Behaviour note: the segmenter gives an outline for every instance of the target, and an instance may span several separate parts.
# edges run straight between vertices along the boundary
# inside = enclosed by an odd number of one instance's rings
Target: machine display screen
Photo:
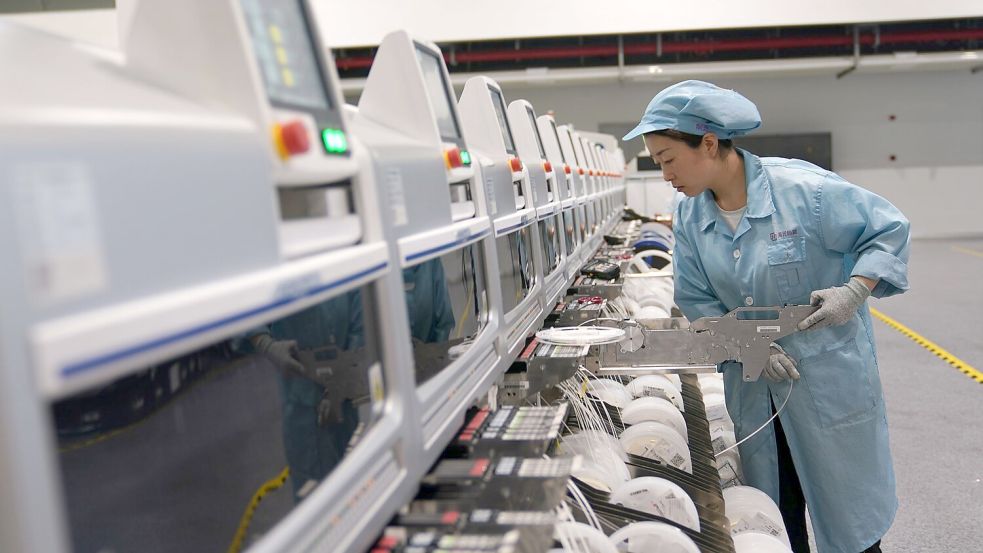
[[[541,159],[546,160],[546,154],[542,140],[536,122],[536,118],[534,113],[531,108],[527,107],[526,109],[537,145],[540,153]]]
[[[272,0],[240,0],[252,40],[253,47],[268,96],[272,102],[285,106],[327,111],[334,109],[325,88],[325,77],[321,72],[306,18],[299,2]]]
[[[568,163],[565,157],[557,129],[555,121],[550,120],[550,125],[556,139],[557,146],[560,152],[561,159],[564,164]]]
[[[538,225],[540,230],[545,265],[544,272],[545,275],[551,275],[558,267],[561,253],[558,232],[558,226],[559,216],[555,216],[539,221]]]
[[[453,111],[453,101],[450,95],[450,88],[445,79],[442,61],[435,52],[417,45],[416,54],[420,64],[428,97],[434,113],[441,138],[446,141],[460,141],[459,127]]]
[[[576,146],[574,145],[574,141],[573,136],[570,132],[565,135],[568,137],[570,147],[574,155],[575,162],[578,167],[582,167],[582,165],[578,155]]]
[[[506,114],[503,96],[499,90],[493,87],[489,87],[494,107],[505,144],[506,152],[512,155],[516,155],[516,149],[514,143],[510,126]]]
[[[485,281],[485,260],[480,242],[403,269],[402,274],[406,304],[413,344],[416,381],[418,386],[438,374],[469,349],[488,320],[490,304]]]
[[[533,225],[527,225],[521,229],[496,239],[496,248],[498,255],[504,313],[508,314],[519,305],[528,294],[535,284],[535,272],[533,263],[532,234]]]
[[[574,211],[570,209],[563,212],[563,225],[566,250],[568,256],[572,254],[579,243],[579,239],[577,235],[574,217]]]
[[[372,427],[383,418],[386,391],[381,362],[376,287],[371,283],[260,323],[247,330],[217,339],[196,350],[153,364],[56,402],[51,408],[73,551],[104,552],[240,551],[271,531],[301,503],[314,500],[314,491],[350,453],[373,437]]]

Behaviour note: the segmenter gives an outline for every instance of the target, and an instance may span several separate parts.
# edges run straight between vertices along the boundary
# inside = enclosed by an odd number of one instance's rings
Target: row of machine
[[[66,552],[188,551],[441,553],[651,552],[785,552],[788,540],[777,509],[763,493],[744,486],[717,365],[738,360],[743,380],[757,380],[772,344],[814,307],[743,307],[721,317],[685,321],[672,304],[671,228],[625,209],[624,158],[613,139],[580,133],[518,98],[509,102],[493,79],[473,76],[456,96],[441,51],[432,43],[395,31],[381,42],[357,106],[343,102],[333,62],[306,0],[120,1],[121,49],[108,51],[0,22],[0,256],[0,551]]]
[[[507,403],[530,378],[506,376],[602,241],[624,204],[621,151],[604,148],[519,99],[508,102],[497,83],[485,77],[471,78],[457,99],[439,48],[400,31],[387,36],[379,47],[358,106],[344,105],[331,56],[304,0],[178,0],[129,4],[119,52],[89,46],[0,22],[4,74],[0,92],[0,250],[5,261],[0,288],[0,551],[362,551],[372,546],[396,512],[419,492],[421,481],[460,433],[470,408]],[[547,428],[561,415],[551,406]]]

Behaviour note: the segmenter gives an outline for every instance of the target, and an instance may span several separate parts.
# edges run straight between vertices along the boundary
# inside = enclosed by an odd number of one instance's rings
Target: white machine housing
[[[396,31],[386,36],[380,44],[361,96],[352,128],[370,146],[386,212],[382,215],[392,221],[392,235],[399,265],[406,270],[467,249],[483,257],[481,276],[485,283],[488,303],[482,326],[466,350],[433,377],[416,385],[416,398],[421,408],[415,425],[422,427],[423,449],[418,463],[428,469],[463,422],[464,411],[489,389],[497,376],[501,356],[497,346],[501,317],[494,235],[489,219],[487,204],[471,134],[464,128],[440,49],[433,43],[410,36],[406,31]],[[404,370],[411,371],[405,359],[414,359],[414,348],[407,339],[403,350]],[[465,165],[463,152],[469,153],[470,162]]]
[[[541,251],[540,238],[536,230],[537,213],[534,205],[528,167],[519,159],[503,93],[496,82],[484,76],[477,76],[467,80],[459,102],[459,107],[464,127],[475,152],[475,158],[480,165],[490,212],[492,216],[498,260],[498,281],[502,283],[500,306],[504,322],[500,335],[502,357],[513,360],[543,316]],[[532,282],[525,282],[527,275],[519,274],[520,285],[506,287],[505,283],[515,276],[516,263],[521,274],[524,263],[523,256],[530,256],[533,262]],[[519,298],[520,288],[526,288],[524,296]]]
[[[544,142],[540,135],[534,108],[527,100],[513,100],[508,106],[508,117],[513,130],[519,155],[529,174],[537,217],[537,231],[540,238],[544,288],[544,314],[551,312],[554,305],[568,285],[565,267],[566,258],[560,233],[562,228],[561,206],[555,173],[546,153]]]
[[[121,51],[103,50],[0,22],[5,82],[0,87],[0,194],[5,198],[0,209],[0,251],[11,264],[0,276],[0,364],[15,369],[0,371],[0,479],[7,483],[0,497],[0,550],[63,552],[70,544],[50,411],[51,402],[103,385],[151,365],[235,335],[359,287],[372,290],[380,337],[406,335],[398,300],[398,274],[388,256],[372,175],[355,140],[348,137],[332,59],[316,38],[306,2],[295,2],[302,25],[295,29],[311,39],[310,75],[331,111],[323,117],[270,102],[247,21],[262,4],[233,0],[126,3],[132,15]],[[377,410],[381,417],[335,470],[278,524],[252,545],[252,551],[359,550],[369,545],[352,541],[373,534],[392,516],[379,506],[403,504],[414,493],[408,463],[419,432],[411,422],[415,402],[400,394],[412,385],[405,372],[397,370],[398,346],[381,337],[379,353],[385,391]],[[283,124],[292,124],[293,155],[283,155]],[[330,128],[331,152],[320,134]],[[307,137],[308,149],[295,148]]]

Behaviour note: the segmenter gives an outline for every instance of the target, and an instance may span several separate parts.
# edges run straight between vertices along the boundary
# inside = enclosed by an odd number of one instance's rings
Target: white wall
[[[713,80],[718,85],[737,90],[758,104],[764,123],[758,134],[829,132],[832,136],[834,170],[846,178],[891,200],[912,220],[915,237],[937,237],[983,235],[983,220],[978,211],[983,202],[983,72],[938,72],[855,74],[838,80],[833,76],[807,76]],[[522,97],[530,101],[540,114],[552,109],[558,122],[593,131],[606,123],[635,124],[652,96],[670,82],[581,85],[576,87],[538,86],[503,86],[509,101]]]

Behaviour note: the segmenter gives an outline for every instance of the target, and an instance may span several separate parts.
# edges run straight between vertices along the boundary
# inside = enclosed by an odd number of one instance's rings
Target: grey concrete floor
[[[983,533],[978,524],[983,518],[983,430],[980,423],[983,410],[983,386],[893,328],[875,319],[874,324],[880,371],[886,399],[900,506],[894,525],[882,541],[884,552],[983,552]],[[983,298],[979,284],[983,270],[983,239],[966,240],[923,240],[913,242],[909,270],[911,289],[903,295],[870,301],[871,306],[979,370],[983,370]]]

